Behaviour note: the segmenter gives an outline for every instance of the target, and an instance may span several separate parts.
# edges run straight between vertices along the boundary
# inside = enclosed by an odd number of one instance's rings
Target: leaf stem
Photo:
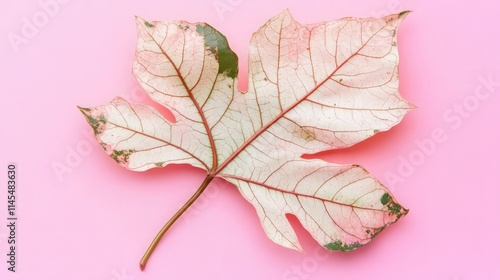
[[[210,183],[214,178],[214,176],[209,174],[205,179],[196,192],[192,196],[175,214],[162,228],[158,233],[148,248],[140,261],[140,270],[144,270],[148,260],[161,239],[167,231],[186,210],[197,200]]]

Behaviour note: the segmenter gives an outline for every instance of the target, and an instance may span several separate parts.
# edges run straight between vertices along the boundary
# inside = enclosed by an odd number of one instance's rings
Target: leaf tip
[[[395,27],[397,27],[411,11],[410,10],[407,10],[403,11],[399,12],[401,13],[391,14],[384,17],[383,18],[387,23],[392,22],[396,24]]]
[[[148,28],[152,28],[157,27],[153,24],[155,23],[151,23],[142,18],[138,16],[135,16],[136,22],[137,25],[140,26],[144,26]]]
[[[136,23],[140,23],[144,22],[144,19],[143,19],[139,16],[136,15],[135,17]]]
[[[303,250],[302,246],[299,245],[301,244],[298,244],[294,246],[293,249],[301,253],[305,253],[304,248]]]
[[[97,116],[95,114],[91,108],[86,108],[78,106],[77,107],[84,116],[85,117],[87,122],[92,128],[96,137],[102,131],[103,125],[105,125],[107,121],[103,115]]]
[[[292,16],[291,12],[289,8],[286,8],[282,13],[283,15]]]
[[[88,108],[77,106],[78,110],[85,116],[88,116],[89,112],[90,114],[90,109]]]
[[[389,193],[386,192],[381,196],[380,201],[382,205],[386,208],[391,216],[396,216],[397,220],[398,220],[402,217],[408,214],[409,210],[410,209],[406,209],[396,202]]]
[[[413,11],[410,10],[407,10],[403,11],[398,14],[398,18],[403,18],[407,15]]]
[[[282,20],[288,20],[294,21],[294,17],[288,7],[287,9],[283,10],[282,12],[278,14],[268,21],[269,22],[273,20],[279,19]]]

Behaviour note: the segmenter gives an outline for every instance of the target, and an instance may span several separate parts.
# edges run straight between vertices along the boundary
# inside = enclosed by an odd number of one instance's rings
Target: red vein
[[[179,146],[160,138],[150,135],[147,134],[143,132],[132,129],[131,128],[122,126],[108,120],[107,123],[111,124],[118,128],[131,131],[137,134],[139,134],[145,137],[148,137],[153,139],[175,147],[189,155],[193,158],[197,160],[208,169],[208,166],[202,161],[195,156],[190,152],[186,150]],[[154,147],[157,148],[162,147],[160,146],[158,147]]]
[[[180,71],[176,65],[167,53],[163,49],[154,38],[147,30],[146,32],[151,38],[161,51],[162,53],[172,65],[176,72],[178,77],[182,83],[182,84],[189,96],[196,108],[200,116],[210,142],[212,153],[213,162],[212,163],[212,174],[217,167],[217,155],[216,148],[213,136],[211,131],[208,125],[208,122],[202,109],[194,97],[192,90],[188,87],[186,82]]]
[[[259,129],[254,135],[247,140],[229,157],[212,173],[217,174],[223,169],[235,158],[245,149],[258,137],[264,132],[266,131],[281,118],[290,111],[316,91],[324,84],[334,76],[338,70],[360,52],[366,45],[376,34],[382,30],[382,28],[374,33],[357,51],[352,54],[343,62],[327,77],[319,84],[301,98],[280,113],[264,126]]]
[[[273,190],[279,192],[288,194],[293,195],[297,197],[303,197],[312,199],[319,200],[324,203],[330,203],[355,209],[367,210],[383,212],[387,212],[387,210],[382,209],[378,209],[368,208],[340,202],[326,199],[324,198],[318,197],[311,195],[304,194],[293,191],[277,188],[254,180],[236,176],[230,175],[223,175],[222,178],[229,178],[238,180],[256,185],[258,185],[267,189]]]

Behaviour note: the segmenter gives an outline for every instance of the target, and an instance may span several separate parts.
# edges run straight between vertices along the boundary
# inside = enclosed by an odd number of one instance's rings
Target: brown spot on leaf
[[[308,128],[302,127],[300,133],[300,137],[304,139],[309,142],[316,139],[316,134],[312,130]]]

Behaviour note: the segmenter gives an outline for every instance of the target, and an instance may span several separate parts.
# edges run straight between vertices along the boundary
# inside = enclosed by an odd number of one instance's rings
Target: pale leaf
[[[303,160],[302,154],[349,147],[381,131],[385,131],[396,125],[413,106],[402,98],[398,91],[398,58],[396,31],[407,12],[376,19],[345,18],[336,21],[306,25],[298,24],[286,10],[272,19],[254,34],[251,41],[249,60],[249,90],[243,94],[237,90],[238,59],[229,47],[226,38],[212,27],[204,23],[190,23],[183,21],[149,22],[137,17],[138,41],[133,70],[140,84],[153,100],[169,109],[175,117],[175,122],[170,122],[151,106],[131,104],[118,97],[108,105],[92,108],[81,108],[101,144],[110,156],[126,168],[137,171],[174,164],[189,164],[206,170],[208,179],[219,177],[233,183],[255,208],[267,236],[273,241],[285,247],[301,250],[300,243],[285,214],[293,214],[320,244],[331,250],[350,251],[368,243],[383,229],[409,212],[398,204],[387,189],[363,168],[357,165],[340,165],[318,160]]]

